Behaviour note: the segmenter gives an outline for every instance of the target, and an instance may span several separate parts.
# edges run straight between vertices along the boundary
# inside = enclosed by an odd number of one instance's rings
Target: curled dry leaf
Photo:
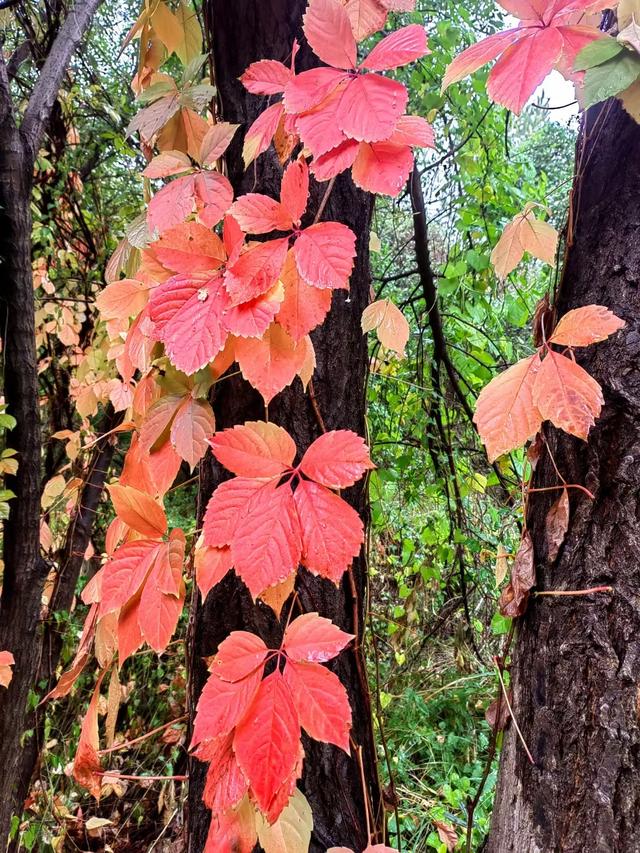
[[[509,554],[502,545],[499,545],[497,550],[495,568],[495,577],[496,587],[500,587],[508,572],[508,562]]]
[[[442,821],[434,820],[433,823],[437,830],[441,842],[445,844],[447,851],[453,851],[457,845],[458,841],[458,836],[452,825]]]
[[[485,714],[485,718],[490,727],[494,730],[501,731],[505,729],[510,719],[510,714],[508,706],[503,694],[501,692],[499,697],[490,704],[486,710]],[[509,688],[507,692],[510,705],[512,701],[512,692]]]
[[[547,562],[552,563],[556,560],[561,546],[564,541],[568,527],[570,510],[568,491],[565,487],[546,515],[545,536],[547,548]]]
[[[501,614],[506,617],[515,618],[523,615],[526,609],[529,592],[534,585],[536,579],[535,572],[534,549],[530,534],[526,531],[513,564],[511,575],[511,580],[500,597],[499,605]]]

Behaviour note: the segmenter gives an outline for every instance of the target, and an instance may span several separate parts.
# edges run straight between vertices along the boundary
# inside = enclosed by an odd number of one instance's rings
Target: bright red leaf
[[[289,687],[295,708],[302,728],[314,739],[334,744],[349,753],[349,735],[351,727],[351,709],[345,689],[336,675],[317,663],[289,663],[285,666],[284,679]]]
[[[298,469],[315,482],[333,489],[347,488],[362,478],[365,472],[375,467],[371,462],[367,445],[362,438],[349,430],[338,430],[325,433],[315,440],[305,453]]]
[[[223,680],[234,682],[242,680],[259,668],[264,664],[268,650],[261,638],[254,634],[244,631],[234,631],[226,637],[220,645],[216,654],[210,666],[210,671]]]
[[[230,429],[225,430],[212,438],[210,443],[217,459],[230,471],[240,477],[257,478],[270,478],[281,474],[292,465],[296,451],[295,444],[285,429],[272,423],[258,422],[248,422]]]
[[[324,663],[335,657],[354,639],[354,635],[346,633],[328,619],[320,616],[313,611],[300,616],[291,622],[285,631],[283,643],[283,649],[291,660],[298,662],[307,662]]]

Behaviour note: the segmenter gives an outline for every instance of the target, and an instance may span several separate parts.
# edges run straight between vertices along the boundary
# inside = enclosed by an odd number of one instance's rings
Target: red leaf
[[[223,466],[240,477],[259,478],[269,478],[281,475],[284,471],[292,465],[296,452],[296,446],[287,431],[273,423],[257,422],[247,422],[231,429],[227,429],[213,437],[210,442],[214,455]]]
[[[345,8],[349,17],[353,33],[355,38],[359,42],[378,31],[383,29],[387,18],[387,10],[376,0],[347,0]]]
[[[285,170],[282,178],[281,189],[281,202],[288,212],[293,223],[299,225],[300,220],[306,209],[309,192],[309,171],[306,161],[301,158],[289,164]]]
[[[247,713],[260,685],[262,673],[257,671],[241,681],[235,682],[224,681],[214,674],[210,675],[202,691],[197,706],[191,745],[192,748],[205,741],[216,739],[230,732]]]
[[[262,60],[250,64],[240,79],[247,90],[253,94],[271,95],[283,92],[286,85],[293,76],[291,70],[281,62],[274,60]]]
[[[348,69],[355,68],[357,48],[347,13],[339,0],[311,0],[303,19],[304,23],[303,27],[306,38],[313,51],[324,63],[339,68]]]
[[[171,442],[178,455],[187,462],[192,470],[206,452],[208,444],[208,438],[215,430],[215,419],[210,405],[207,401],[196,400],[189,394],[177,410],[171,429]]]
[[[150,200],[147,213],[147,218],[149,229],[153,234],[156,230],[160,233],[180,224],[193,212],[195,204],[193,175],[189,175],[177,178],[160,189]]]
[[[487,81],[487,92],[491,98],[518,115],[526,103],[550,71],[560,55],[563,48],[563,39],[556,28],[549,27],[544,29],[536,28],[517,43],[506,50],[491,71]]]
[[[244,514],[237,523],[231,548],[235,568],[249,589],[254,599],[263,591],[288,577],[297,567],[300,561],[301,546],[300,533],[291,487],[287,484],[276,488],[275,484],[267,484],[250,498]]]
[[[98,705],[104,672],[102,672],[99,677],[85,717],[83,721],[73,767],[73,777],[81,786],[89,790],[94,797],[99,801],[101,789],[101,767],[98,752],[99,743],[98,728]]]
[[[319,104],[311,110],[296,117],[296,129],[305,146],[311,151],[315,158],[344,143],[347,139],[338,122],[342,97],[347,87],[349,80],[345,79]]]
[[[138,592],[156,559],[157,555],[163,544],[156,541],[142,540],[138,540],[122,544],[105,564],[102,577],[100,611],[102,615],[121,608]]]
[[[333,489],[347,488],[360,479],[366,471],[374,468],[369,456],[369,450],[363,439],[348,429],[326,432],[313,442],[304,455],[299,467],[300,471],[316,482]]]
[[[151,537],[160,537],[167,532],[167,520],[162,506],[149,495],[130,486],[124,486],[117,484],[111,484],[108,488],[116,513],[125,523],[144,536]]]
[[[260,809],[266,812],[283,784],[291,775],[295,769],[299,753],[300,726],[289,689],[281,673],[277,669],[263,680],[247,713],[237,726],[234,738],[234,749],[237,761],[249,782],[252,793]]]
[[[604,401],[600,385],[582,368],[571,359],[549,350],[546,355],[538,372],[533,389],[533,400],[538,409],[543,420],[549,420],[556,426],[573,435],[586,440],[590,429],[599,415]]]
[[[184,604],[184,587],[181,576],[182,559],[179,552],[169,556],[165,547],[165,553],[159,556],[143,587],[138,615],[138,621],[142,635],[148,644],[158,653],[164,652],[175,631]],[[179,587],[179,594],[167,594],[166,572],[170,574],[174,583]],[[184,553],[184,542],[182,542],[182,556]]]
[[[412,62],[428,53],[427,38],[424,26],[415,24],[400,29],[383,38],[372,50],[364,61],[360,64],[360,68],[372,71],[380,71],[393,69]]]
[[[315,156],[311,167],[316,180],[320,181],[324,181],[333,177],[352,166],[360,150],[361,144],[354,140],[347,140],[336,147],[319,156]],[[365,175],[360,178],[367,180],[369,176]]]
[[[262,674],[262,667],[269,651],[262,639],[255,634],[244,631],[234,631],[221,643],[210,667],[210,672],[214,673],[223,680],[233,682],[240,681],[258,669]]]
[[[126,660],[142,646],[144,641],[138,621],[140,606],[140,593],[128,602],[121,610],[118,618],[117,633],[118,660],[120,669]]]
[[[273,231],[289,231],[292,227],[292,220],[286,208],[279,202],[265,195],[258,193],[249,193],[238,198],[230,208],[229,213],[239,224],[243,231],[249,234],[264,234]]]
[[[351,79],[341,99],[338,115],[338,126],[348,138],[360,141],[373,142],[387,139],[392,133],[397,121],[405,111],[408,99],[408,94],[405,86],[398,82],[376,74],[367,74]]]
[[[284,103],[288,114],[297,116],[320,105],[336,88],[342,81],[346,82],[348,78],[345,73],[334,68],[321,67],[309,70],[297,75],[287,84],[284,95]]]
[[[433,127],[421,116],[405,115],[400,117],[388,142],[399,145],[408,145],[412,147],[434,147],[435,143]]]
[[[246,168],[255,158],[268,149],[275,134],[284,111],[283,103],[278,102],[264,110],[252,124],[246,132],[243,150],[243,157]]]
[[[176,395],[168,395],[157,400],[148,411],[145,417],[140,430],[140,444],[142,449],[147,452],[151,452],[166,441],[169,435],[169,429],[176,412],[184,398]]]
[[[456,57],[447,68],[442,83],[442,91],[471,74],[498,56],[509,46],[515,43],[526,34],[527,30],[519,28],[513,28],[492,35],[469,47]]]
[[[298,662],[305,662],[324,663],[335,657],[354,639],[354,635],[346,633],[328,619],[320,616],[314,612],[304,614],[292,621],[285,631],[283,643],[283,649],[291,660]]]
[[[311,572],[328,578],[337,583],[359,553],[361,545],[364,540],[364,530],[362,522],[355,510],[339,497],[325,488],[310,481],[300,481],[296,489],[294,499],[298,515],[302,537],[302,562]]]
[[[227,178],[218,172],[212,171],[198,172],[194,177],[194,195],[199,220],[208,227],[212,228],[220,222],[233,201],[233,190]]]
[[[228,306],[228,298],[220,277],[192,276],[176,276],[160,286],[153,292],[150,304],[151,317],[155,325],[155,333],[164,344],[170,360],[178,369],[188,374],[193,374],[210,362],[223,348],[228,334],[222,324],[222,314]]]
[[[257,834],[255,822],[255,810],[249,799],[245,798],[237,809],[227,811],[218,815],[212,815],[205,847],[204,853],[252,853],[257,843]]]
[[[262,296],[239,305],[228,308],[225,312],[223,318],[223,324],[230,333],[242,337],[261,337],[267,330],[279,312],[280,307],[281,289],[276,285],[274,289]]]
[[[237,261],[228,268],[224,279],[225,285],[233,304],[237,305],[257,297],[270,290],[277,281],[286,258],[288,247],[288,238],[282,238],[257,244],[241,254]]]
[[[604,340],[625,326],[624,322],[604,306],[596,305],[590,305],[572,310],[563,315],[554,330],[548,342],[572,347],[586,346]]]
[[[290,689],[301,727],[315,740],[334,744],[350,754],[349,737],[352,721],[350,704],[345,690],[338,677],[320,664],[312,663],[302,663],[294,664],[289,662],[284,669],[284,678]]]
[[[207,506],[203,523],[203,534],[206,545],[212,547],[223,547],[228,545],[232,542],[236,528],[240,519],[245,512],[249,501],[255,493],[266,485],[265,481],[243,478],[236,478],[220,484],[214,492]]]
[[[245,379],[259,391],[267,404],[284,388],[289,385],[304,368],[308,353],[303,340],[296,344],[278,323],[273,323],[265,333],[262,339],[238,339],[236,346],[236,358]]]
[[[210,762],[202,798],[206,806],[217,816],[234,807],[242,800],[248,790],[248,783],[239,767],[232,748],[232,737],[228,736],[212,743],[207,754],[197,757],[205,758]]]
[[[347,226],[336,222],[322,222],[305,229],[297,239],[293,251],[300,276],[309,284],[319,288],[337,289],[341,288],[348,289],[350,276],[354,262],[356,237]]]

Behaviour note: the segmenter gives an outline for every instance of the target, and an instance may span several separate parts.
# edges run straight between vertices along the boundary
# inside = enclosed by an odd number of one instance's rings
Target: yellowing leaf
[[[386,349],[396,352],[401,356],[405,356],[405,350],[410,334],[410,327],[402,312],[388,298],[371,303],[363,312],[361,324],[363,332],[366,333],[375,329],[380,342]]]
[[[535,218],[533,214],[533,203],[528,203],[522,212],[515,217],[505,228],[491,255],[491,261],[499,278],[503,279],[507,277],[520,262],[525,252],[527,252],[545,263],[554,264],[558,240],[558,232],[549,223]]]
[[[296,788],[287,805],[276,822],[272,826],[262,817],[261,813],[257,812],[256,821],[258,839],[265,853],[308,853],[313,825],[312,811],[303,793]]]
[[[189,7],[185,0],[181,0],[180,4],[176,12],[176,16],[179,20],[181,29],[180,34],[181,36],[180,41],[176,48],[176,53],[185,67],[202,53],[203,39],[202,31],[195,10]]]
[[[509,566],[508,561],[509,554],[502,545],[499,545],[496,556],[495,573],[495,579],[496,587],[500,586],[507,575]]]

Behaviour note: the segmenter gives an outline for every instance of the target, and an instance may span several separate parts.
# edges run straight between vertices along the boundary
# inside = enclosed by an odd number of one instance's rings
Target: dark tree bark
[[[365,436],[365,384],[368,351],[360,327],[360,317],[369,300],[370,284],[368,249],[372,198],[356,189],[348,176],[337,179],[322,218],[347,223],[358,237],[358,256],[349,294],[341,290],[334,294],[332,309],[325,323],[312,336],[316,351],[315,402],[327,429],[347,428]],[[300,26],[306,0],[238,0],[231,5],[223,0],[209,0],[205,5],[209,32],[212,38],[215,76],[223,119],[247,125],[266,107],[266,100],[247,94],[237,79],[251,62],[265,57],[288,61],[294,37],[302,41]],[[311,805],[315,822],[311,850],[318,853],[332,846],[345,845],[361,851],[367,842],[364,801],[358,762],[335,748],[304,739],[306,758],[301,786]],[[208,597],[204,607],[199,607],[193,618],[191,646],[192,674],[192,711],[206,674],[200,658],[213,654],[221,641],[234,629],[247,629],[261,634],[266,642],[280,644],[282,629],[272,612],[261,604],[254,606],[244,585],[231,574]],[[365,561],[359,558],[339,588],[302,570],[296,584],[303,611],[318,611],[361,639],[367,586]],[[384,820],[377,775],[368,688],[362,651],[359,647],[342,653],[333,668],[347,688],[354,714],[353,738],[361,745],[371,807],[376,825],[382,828]],[[269,419],[286,428],[294,438],[300,455],[321,432],[320,418],[298,379],[269,405]],[[223,381],[213,398],[218,430],[251,419],[264,419],[265,411],[261,397],[239,377]],[[240,132],[227,157],[229,174],[237,194],[255,189],[274,196],[278,195],[282,168],[271,150],[245,173],[241,158],[242,140]],[[189,820],[189,851],[202,851],[210,818],[201,801],[205,766],[194,760],[190,769]],[[229,475],[209,456],[202,465],[201,512],[216,486]],[[366,491],[362,485],[344,492],[344,497],[367,519]],[[311,219],[318,208],[327,184],[312,187]],[[314,62],[311,53],[303,46],[297,70]]]
[[[640,298],[640,245],[637,238],[640,225],[640,128],[614,100],[588,112],[579,143],[573,198],[572,237],[557,303],[558,313],[592,303],[606,305],[627,322],[627,326],[609,341],[583,350],[578,361],[604,386],[605,408],[586,444],[549,428],[544,431],[559,469],[568,482],[585,485],[594,495],[594,501],[572,489],[570,527],[556,562],[549,564],[545,542],[545,516],[557,493],[532,494],[528,521],[536,550],[538,589],[583,589],[610,584],[615,592],[580,598],[534,598],[520,627],[513,664],[514,712],[537,766],[530,765],[512,727],[506,737],[488,851],[495,852],[629,853],[640,850],[640,729],[637,717],[640,676]],[[558,479],[546,452],[536,473],[536,486],[555,485]]]
[[[71,58],[87,30],[100,0],[79,0],[65,19],[39,75],[21,121],[16,120],[6,64],[0,50],[0,271],[1,275],[0,308],[0,335],[3,345],[3,374],[5,399],[9,413],[16,417],[17,425],[8,435],[8,445],[17,451],[19,470],[16,476],[6,478],[6,484],[17,496],[11,501],[9,519],[4,523],[3,542],[4,571],[0,615],[0,649],[12,652],[15,659],[14,676],[9,688],[0,692],[0,841],[4,847],[13,813],[20,810],[25,787],[19,771],[21,764],[21,738],[27,727],[29,694],[35,687],[42,654],[41,595],[48,569],[40,554],[40,510],[41,446],[34,303],[31,258],[31,220],[30,209],[33,165],[54,103]]]

